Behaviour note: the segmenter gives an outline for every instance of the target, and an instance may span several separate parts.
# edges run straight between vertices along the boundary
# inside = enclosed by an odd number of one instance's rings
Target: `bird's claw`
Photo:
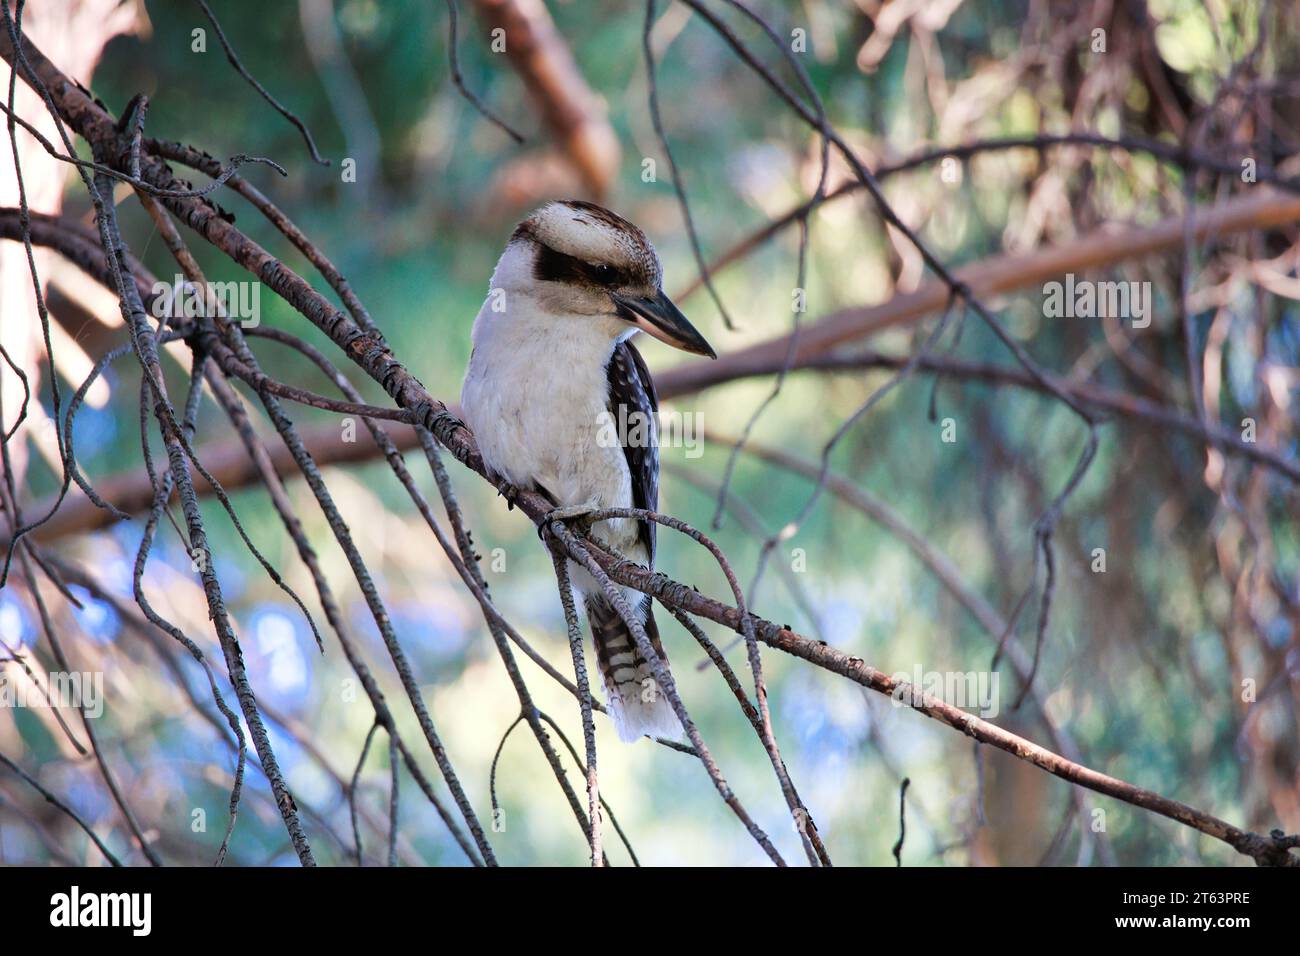
[[[507,503],[508,510],[513,510],[517,504],[520,493],[520,489],[514,484],[506,480],[502,480],[497,483],[498,495],[504,497]]]
[[[590,516],[596,509],[591,503],[580,505],[554,508],[544,515],[538,525],[538,533],[539,539],[545,542],[551,533],[551,526],[554,521],[561,521],[581,535],[586,535],[594,523]]]

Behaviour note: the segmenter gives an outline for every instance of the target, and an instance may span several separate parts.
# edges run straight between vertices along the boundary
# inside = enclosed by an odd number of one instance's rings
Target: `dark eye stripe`
[[[534,268],[534,277],[540,281],[548,281],[597,286],[611,288],[629,284],[629,276],[622,270],[608,266],[598,266],[559,252],[539,243],[537,257]]]

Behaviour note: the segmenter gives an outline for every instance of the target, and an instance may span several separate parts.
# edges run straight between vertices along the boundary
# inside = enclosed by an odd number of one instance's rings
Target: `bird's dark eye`
[[[607,286],[615,284],[618,278],[617,270],[606,264],[596,264],[593,268],[593,277],[599,283]]]

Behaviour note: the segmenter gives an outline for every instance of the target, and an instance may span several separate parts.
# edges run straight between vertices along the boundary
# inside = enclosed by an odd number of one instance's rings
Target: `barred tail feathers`
[[[632,743],[644,735],[680,738],[683,729],[666,695],[659,686],[648,663],[641,654],[627,626],[615,609],[600,597],[584,597],[584,603],[593,637],[598,666],[605,684],[610,716],[620,739]],[[666,664],[667,660],[653,616],[650,599],[646,598],[640,609],[644,612],[643,625],[655,651]]]

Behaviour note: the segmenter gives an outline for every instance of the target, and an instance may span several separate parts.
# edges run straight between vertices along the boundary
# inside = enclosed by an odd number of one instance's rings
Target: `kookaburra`
[[[657,510],[659,461],[656,393],[646,365],[629,339],[640,330],[685,351],[716,357],[712,348],[661,290],[661,262],[641,229],[601,206],[579,201],[556,201],[544,206],[517,225],[494,271],[487,298],[473,325],[473,349],[462,391],[462,408],[489,471],[517,488],[536,490],[556,504],[554,515],[569,518],[601,508],[626,507]],[[586,611],[613,722],[622,741],[633,741],[644,735],[680,736],[681,726],[625,624],[588,572],[570,561],[570,579]],[[629,560],[653,568],[656,538],[654,522],[613,518],[593,524],[591,537]],[[625,588],[624,597],[639,617],[657,654],[666,661],[647,595]]]

